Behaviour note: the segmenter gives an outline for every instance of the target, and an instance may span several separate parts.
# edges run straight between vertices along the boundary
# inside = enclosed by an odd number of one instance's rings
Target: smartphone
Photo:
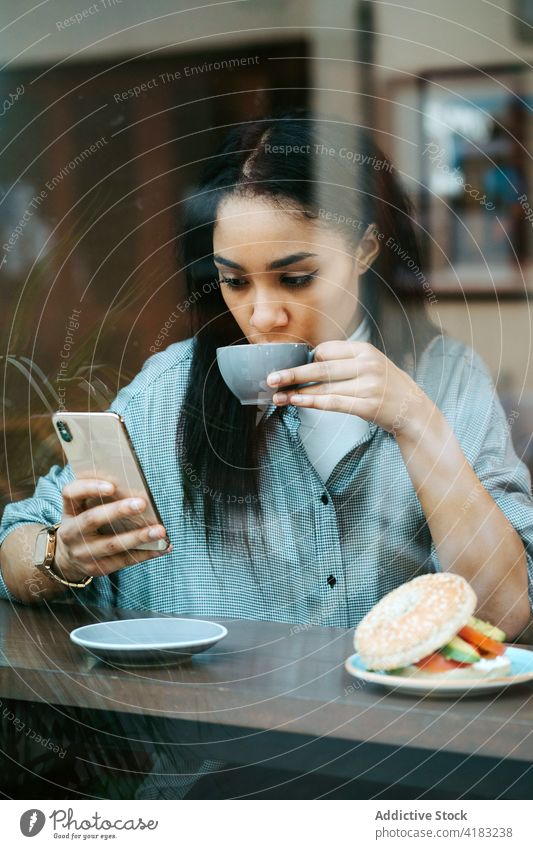
[[[122,417],[113,412],[69,412],[63,411],[52,414],[52,422],[67,459],[77,478],[92,478],[111,481],[116,489],[111,496],[103,495],[85,500],[87,507],[131,497],[142,497],[148,505],[144,511],[129,517],[124,517],[100,528],[99,533],[110,535],[155,524],[163,523]],[[163,539],[138,544],[135,549],[165,551],[171,543],[166,535]]]

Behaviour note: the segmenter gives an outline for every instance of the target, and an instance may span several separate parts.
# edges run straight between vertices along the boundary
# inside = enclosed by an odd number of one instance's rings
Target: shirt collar
[[[257,422],[257,426],[261,422],[265,422],[278,410],[288,429],[292,434],[296,434],[300,426],[300,421],[299,408],[291,404],[281,407],[271,404],[266,409],[262,415],[258,409]],[[379,426],[373,422],[368,422],[368,428],[366,432],[353,446],[353,448],[359,447],[372,439]]]
[[[281,415],[284,415],[288,421],[296,420],[296,426],[299,427],[300,422],[298,408],[294,405],[287,405],[283,407],[279,407],[273,403],[265,407],[259,407],[258,410],[256,423],[265,422],[272,416],[275,411],[279,409]]]

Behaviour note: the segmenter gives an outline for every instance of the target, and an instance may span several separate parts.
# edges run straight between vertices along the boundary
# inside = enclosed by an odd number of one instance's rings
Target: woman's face
[[[303,342],[313,347],[324,341],[343,340],[351,335],[362,319],[358,300],[359,278],[379,253],[379,244],[370,226],[354,249],[341,234],[334,231],[319,219],[307,219],[287,206],[285,210],[265,200],[232,196],[221,203],[214,229],[213,240],[214,261],[219,273],[223,298],[248,343],[289,342]]]

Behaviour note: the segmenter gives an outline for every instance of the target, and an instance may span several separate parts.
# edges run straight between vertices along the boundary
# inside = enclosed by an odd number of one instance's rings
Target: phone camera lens
[[[63,441],[68,442],[72,441],[73,438],[69,428],[68,427],[65,422],[61,421],[57,421],[57,428],[61,437]]]

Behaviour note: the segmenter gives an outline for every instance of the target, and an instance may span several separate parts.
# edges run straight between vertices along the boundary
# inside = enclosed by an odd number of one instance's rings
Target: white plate
[[[475,696],[493,692],[514,684],[533,681],[533,651],[507,646],[506,655],[511,661],[511,674],[492,678],[478,678],[474,677],[467,679],[445,679],[441,681],[437,679],[425,680],[421,678],[409,678],[376,671],[370,671],[365,668],[357,653],[349,657],[344,664],[347,672],[357,678],[367,682],[377,684],[395,692],[438,697],[469,696]]]
[[[70,639],[102,660],[120,665],[163,665],[182,662],[193,654],[205,651],[227,635],[227,629],[222,625],[205,620],[170,617],[115,620],[96,623],[75,629],[70,634]]]

